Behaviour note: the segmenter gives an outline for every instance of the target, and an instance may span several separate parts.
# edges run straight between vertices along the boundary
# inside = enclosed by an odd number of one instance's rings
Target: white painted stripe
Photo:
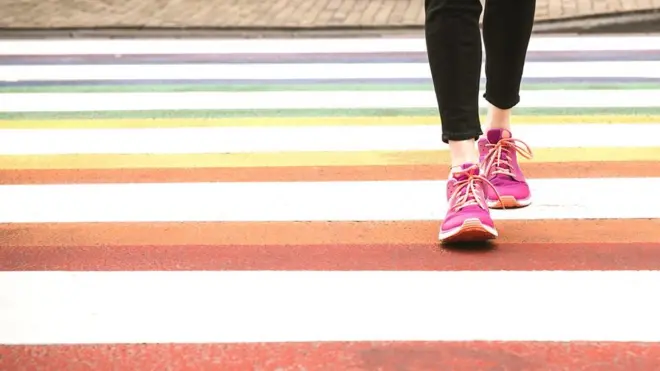
[[[448,272],[192,272],[0,272],[0,344],[180,343],[355,341],[627,341],[660,342],[660,301],[652,292],[660,292],[660,271]]]
[[[24,222],[221,221],[302,221],[437,220],[444,218],[446,212],[445,181],[366,181],[362,182],[328,182],[200,183],[138,184],[11,185],[0,187],[0,222],[15,223]],[[516,210],[495,210],[491,213],[495,219],[513,219],[650,218],[660,218],[660,199],[657,195],[660,178],[618,178],[614,179],[531,179],[530,184],[534,199],[533,206]]]
[[[0,40],[0,55],[47,55],[70,54],[97,55],[102,54],[195,54],[218,53],[230,54],[241,53],[355,53],[378,52],[426,52],[425,38],[405,38],[330,38],[296,39],[135,39],[123,40],[119,39],[109,40],[90,39],[36,40]],[[534,35],[530,42],[529,51],[579,51],[602,50],[643,50],[660,49],[660,36],[655,35],[641,36],[558,36],[551,37]]]
[[[275,80],[332,79],[362,79],[431,78],[430,69],[426,63],[344,63],[340,64],[242,64],[146,65],[10,65],[0,66],[0,81],[25,81],[36,80],[51,81],[74,80],[80,81],[91,80],[171,80],[176,79],[199,80],[208,79]],[[626,61],[604,62],[530,62],[525,65],[524,78],[596,77],[619,77],[660,78],[660,61]],[[481,77],[486,76],[482,65]]]
[[[113,153],[117,154],[136,153],[236,153],[308,151],[433,150],[444,150],[449,147],[441,141],[441,129],[440,124],[412,126],[341,126],[319,127],[240,127],[194,128],[132,129],[10,130],[0,130],[0,155],[52,154],[92,154]],[[573,125],[537,125],[516,127],[516,135],[534,148],[603,147],[659,147],[660,124],[577,124]]]
[[[100,111],[167,110],[221,110],[244,109],[366,109],[389,108],[437,108],[436,97],[432,91],[289,91],[287,92],[191,92],[157,93],[15,93],[2,94],[0,104],[0,112],[69,112]],[[563,108],[576,107],[660,107],[660,90],[546,90],[530,90],[521,92],[521,101],[517,107],[559,107]],[[480,107],[486,107],[487,103],[480,93],[479,102]]]

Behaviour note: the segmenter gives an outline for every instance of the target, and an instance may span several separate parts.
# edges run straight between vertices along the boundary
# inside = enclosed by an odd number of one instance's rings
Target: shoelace
[[[520,140],[512,138],[501,138],[497,144],[485,144],[491,151],[484,157],[486,176],[491,177],[500,174],[513,177],[513,168],[511,164],[511,150],[515,150],[519,154],[527,159],[531,159],[533,155],[529,146],[524,142]]]
[[[478,200],[476,196],[477,191],[476,187],[477,183],[483,183],[492,188],[500,201],[502,201],[500,196],[495,187],[487,178],[481,175],[474,175],[470,173],[471,168],[464,171],[468,177],[467,179],[456,182],[454,191],[449,200],[449,205],[453,205],[452,209],[455,211],[461,210],[465,207],[473,205],[477,205],[483,208],[488,208],[484,200]]]

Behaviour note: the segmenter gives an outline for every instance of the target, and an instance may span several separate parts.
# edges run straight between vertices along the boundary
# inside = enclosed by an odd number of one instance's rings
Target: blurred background
[[[182,35],[190,33],[197,35],[208,33],[281,32],[341,30],[345,31],[358,30],[392,31],[421,29],[424,17],[423,0],[214,0],[66,0],[52,1],[30,0],[0,0],[0,30],[14,37],[21,34],[40,34],[51,35],[59,32],[93,34],[120,34],[136,32],[162,34],[176,33]],[[660,0],[537,0],[536,32],[656,32],[660,27]]]

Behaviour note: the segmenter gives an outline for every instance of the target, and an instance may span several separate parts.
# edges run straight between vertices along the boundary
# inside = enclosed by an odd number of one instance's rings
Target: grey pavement
[[[423,0],[216,0],[66,0],[53,1],[32,0],[0,0],[0,28],[11,29],[89,28],[308,28],[410,27],[422,25],[424,15]],[[536,21],[540,22],[608,15],[626,14],[660,9],[660,0],[537,0]]]

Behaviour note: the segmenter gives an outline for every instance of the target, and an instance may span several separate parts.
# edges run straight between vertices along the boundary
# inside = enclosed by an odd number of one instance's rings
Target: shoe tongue
[[[469,176],[479,175],[479,168],[475,164],[469,163],[468,163],[460,165],[460,170],[452,174],[452,177],[458,181],[462,181],[468,179]]]
[[[487,131],[486,136],[488,140],[491,144],[497,144],[501,139],[506,138],[511,138],[512,136],[510,131],[505,129],[492,129]],[[489,179],[493,185],[498,186],[505,184],[512,180],[516,180],[515,176],[503,174],[497,174],[494,178]],[[502,151],[499,160],[505,160],[507,155],[506,151]],[[507,150],[510,156],[515,156],[515,151],[510,148]]]
[[[490,129],[486,134],[486,136],[488,140],[491,144],[496,144],[503,138],[511,138],[511,134],[508,130],[502,129]]]
[[[486,134],[488,141],[492,144],[496,144],[503,138],[511,138],[511,132],[505,129],[490,129]],[[511,179],[511,177],[503,174],[499,174],[496,178]],[[505,160],[506,154],[503,150],[499,159],[501,160]]]

